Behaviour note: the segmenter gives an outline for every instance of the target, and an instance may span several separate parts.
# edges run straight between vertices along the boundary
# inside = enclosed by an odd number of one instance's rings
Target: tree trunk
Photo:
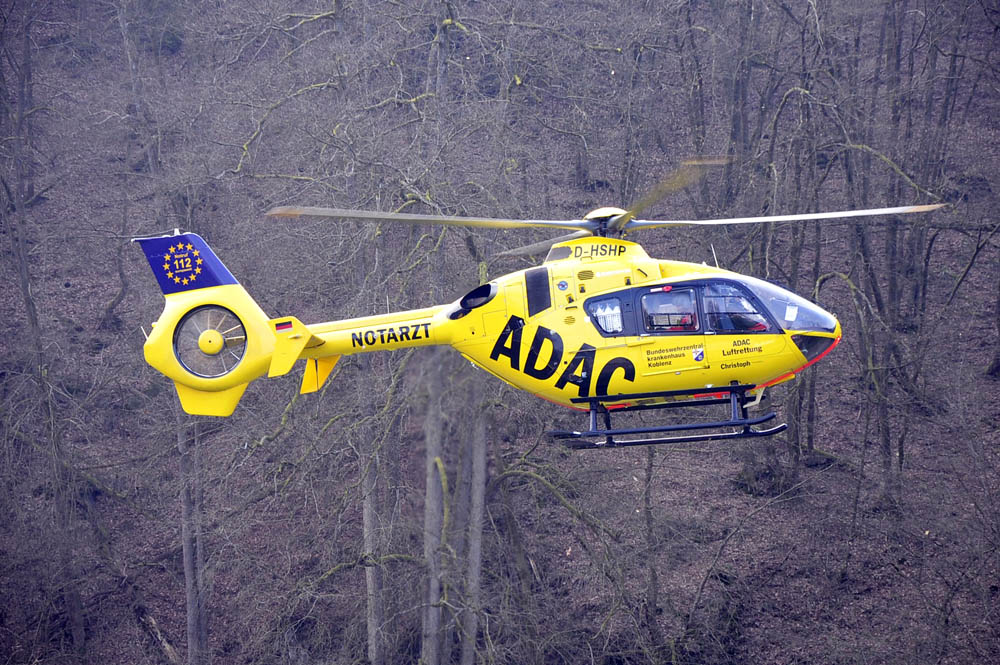
[[[363,543],[365,554],[373,560],[365,568],[367,603],[366,619],[367,629],[367,655],[370,665],[382,665],[385,661],[385,639],[384,632],[385,618],[384,595],[384,579],[382,566],[376,563],[381,552],[377,499],[377,492],[380,460],[377,451],[373,451],[371,455],[361,458],[362,515],[363,519]],[[364,436],[364,440],[371,440],[371,436]]]
[[[441,661],[441,557],[441,540],[444,523],[444,494],[438,467],[442,460],[444,420],[441,403],[442,381],[441,371],[442,349],[436,348],[432,351],[428,381],[429,396],[424,428],[426,450],[425,501],[423,536],[424,540],[424,556],[427,574],[422,625],[421,660],[422,665],[438,665]]]
[[[186,624],[188,651],[187,665],[200,665],[207,662],[207,623],[205,614],[204,577],[204,566],[200,533],[200,518],[201,506],[199,501],[198,478],[200,471],[197,465],[198,430],[196,424],[187,424],[184,417],[177,411],[177,443],[180,456],[182,522],[181,532],[186,604]]]
[[[657,546],[657,534],[654,523],[652,505],[652,484],[655,456],[655,446],[648,446],[647,451],[643,495],[643,515],[645,527],[647,574],[646,588],[644,602],[644,614],[640,619],[644,622],[650,641],[657,652],[664,643],[663,633],[659,625],[658,617],[659,599],[659,582],[656,568],[657,564],[654,554]]]
[[[995,322],[997,334],[996,351],[993,359],[987,369],[987,374],[992,377],[996,378],[1000,378],[1000,265],[997,265],[995,272],[997,276],[997,286],[995,312]],[[994,262],[1000,264],[1000,256]]]
[[[13,243],[19,285],[25,310],[34,357],[33,362],[34,368],[41,374],[42,353],[40,327],[35,301],[30,286],[29,260],[27,250],[25,207],[30,176],[26,170],[27,159],[25,153],[29,142],[25,134],[27,130],[26,115],[27,111],[26,100],[31,83],[24,71],[31,69],[22,64],[22,70],[17,82],[18,88],[18,98],[15,107],[6,109],[14,124],[14,134],[11,146],[15,175],[15,185],[13,189],[13,206],[14,210],[12,215]],[[30,37],[31,20],[27,18],[22,37],[22,61],[31,60]]]
[[[466,600],[462,618],[462,638],[461,665],[471,665],[475,660],[479,613],[481,602],[480,585],[481,577],[483,520],[485,504],[487,447],[487,434],[486,415],[481,404],[481,376],[476,376],[472,379],[474,387],[474,398],[472,402],[475,409],[471,442],[472,468],[471,493],[471,503],[468,522],[468,544],[466,578]]]
[[[67,459],[57,407],[52,398],[46,359],[42,344],[43,336],[31,282],[30,260],[28,249],[26,208],[34,192],[31,149],[32,139],[29,117],[33,94],[31,29],[35,17],[27,10],[20,35],[21,61],[14,64],[15,56],[11,52],[9,59],[16,67],[16,102],[3,93],[4,111],[14,132],[10,142],[14,176],[14,185],[9,203],[1,208],[4,214],[9,210],[13,252],[19,288],[27,322],[27,347],[31,354],[31,369],[36,390],[40,424],[48,428],[48,441],[51,451],[55,542],[59,571],[56,583],[74,654],[82,661],[85,657],[86,642],[84,610],[74,561],[75,529],[75,476]]]
[[[754,29],[758,22],[754,13],[753,0],[742,0],[738,9],[737,29],[739,42],[734,55],[734,71],[732,76],[730,94],[730,119],[729,154],[735,159],[724,167],[724,190],[723,206],[726,210],[736,201],[741,189],[741,175],[742,161],[748,156],[750,139],[749,130],[750,59],[754,41]]]

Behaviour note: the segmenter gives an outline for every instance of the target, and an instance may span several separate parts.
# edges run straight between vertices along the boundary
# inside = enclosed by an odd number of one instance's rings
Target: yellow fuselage
[[[452,346],[473,363],[510,384],[556,403],[581,408],[570,400],[597,394],[614,395],[716,387],[735,383],[761,386],[789,378],[810,361],[790,338],[794,333],[829,338],[831,347],[841,335],[839,323],[830,331],[797,331],[770,325],[768,331],[714,331],[705,323],[692,330],[647,330],[639,321],[617,334],[603,333],[584,304],[609,294],[617,294],[626,310],[623,316],[641,317],[641,304],[636,302],[650,286],[701,284],[715,279],[740,284],[744,276],[704,265],[650,259],[638,244],[608,238],[586,238],[558,245],[543,266],[506,275],[490,283],[488,302],[468,310],[460,302],[419,310],[306,326],[316,340],[300,356],[310,358],[438,344]]]
[[[840,323],[820,308],[779,287],[735,273],[703,265],[651,259],[638,244],[616,239],[589,237],[554,245],[543,265],[509,274],[478,288],[452,304],[389,314],[307,325],[290,316],[269,319],[237,282],[166,294],[166,308],[145,347],[147,361],[175,381],[183,408],[190,413],[225,416],[233,412],[248,382],[267,372],[271,377],[287,373],[298,359],[307,361],[301,392],[313,392],[323,385],[340,355],[432,345],[451,345],[473,363],[513,386],[570,408],[586,407],[573,399],[598,395],[623,395],[727,386],[733,383],[760,387],[783,381],[830,350],[841,337]],[[229,309],[244,323],[247,345],[239,364],[225,375],[209,377],[192,374],[179,360],[171,346],[172,332],[186,313],[209,304]],[[214,353],[206,341],[205,353]]]

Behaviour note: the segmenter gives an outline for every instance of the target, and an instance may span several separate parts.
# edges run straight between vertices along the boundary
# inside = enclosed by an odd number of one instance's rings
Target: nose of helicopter
[[[823,333],[810,333],[792,334],[791,338],[806,360],[806,365],[811,364],[830,352],[839,342],[841,338],[841,329],[838,321],[833,334]]]
[[[788,290],[770,282],[750,277],[745,277],[745,282],[780,324],[783,329],[791,333],[791,338],[804,357],[806,366],[818,360],[833,349],[841,338],[841,327],[839,321],[832,314],[816,304]]]
[[[840,323],[833,315],[817,305],[796,296],[797,300],[794,304],[786,302],[775,308],[772,300],[772,311],[778,309],[774,313],[782,322],[787,330],[791,332],[791,338],[806,360],[806,366],[810,365],[831,351],[840,341],[842,332]],[[783,307],[785,311],[780,311]]]

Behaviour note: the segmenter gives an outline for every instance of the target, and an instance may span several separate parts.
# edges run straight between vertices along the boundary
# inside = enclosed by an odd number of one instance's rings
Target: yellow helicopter
[[[268,215],[502,228],[538,227],[573,230],[573,234],[508,253],[533,253],[551,244],[543,264],[495,278],[450,303],[421,309],[307,325],[292,316],[269,318],[201,238],[192,232],[138,239],[165,297],[165,307],[143,347],[147,363],[174,381],[183,409],[193,415],[228,416],[234,411],[249,382],[265,374],[271,377],[287,374],[299,359],[305,361],[301,393],[319,391],[342,355],[432,345],[450,345],[471,362],[509,384],[557,404],[588,412],[588,430],[550,432],[573,448],[597,448],[774,435],[787,427],[783,424],[761,430],[754,427],[775,417],[773,413],[751,418],[746,410],[759,403],[765,388],[786,381],[833,350],[842,336],[837,318],[810,301],[765,280],[706,265],[650,258],[640,245],[620,238],[630,231],[668,226],[738,224],[916,213],[940,208],[936,204],[809,214],[692,221],[653,221],[634,218],[638,209],[598,208],[579,220],[513,220],[299,207],[274,208]],[[728,404],[727,419],[615,429],[610,421],[613,413],[710,404]]]

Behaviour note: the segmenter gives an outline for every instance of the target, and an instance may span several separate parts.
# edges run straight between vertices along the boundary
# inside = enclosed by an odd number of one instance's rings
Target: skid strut
[[[772,412],[753,418],[748,417],[747,407],[759,403],[760,395],[751,400],[746,394],[756,386],[734,384],[729,386],[683,390],[597,396],[574,398],[573,403],[588,404],[589,430],[584,432],[563,430],[547,432],[551,436],[562,441],[567,447],[577,449],[599,449],[603,448],[677,443],[771,436],[787,429],[787,424],[783,423],[767,429],[755,429],[754,426],[774,419],[777,415]],[[612,413],[714,405],[728,403],[730,416],[728,420],[664,425],[649,427],[615,429],[612,425]],[[694,432],[690,434],[678,434],[645,438],[618,438],[662,434],[675,432]],[[649,401],[665,398],[679,400],[649,404]],[[721,429],[726,431],[698,431]],[[599,414],[603,425],[599,427]]]

